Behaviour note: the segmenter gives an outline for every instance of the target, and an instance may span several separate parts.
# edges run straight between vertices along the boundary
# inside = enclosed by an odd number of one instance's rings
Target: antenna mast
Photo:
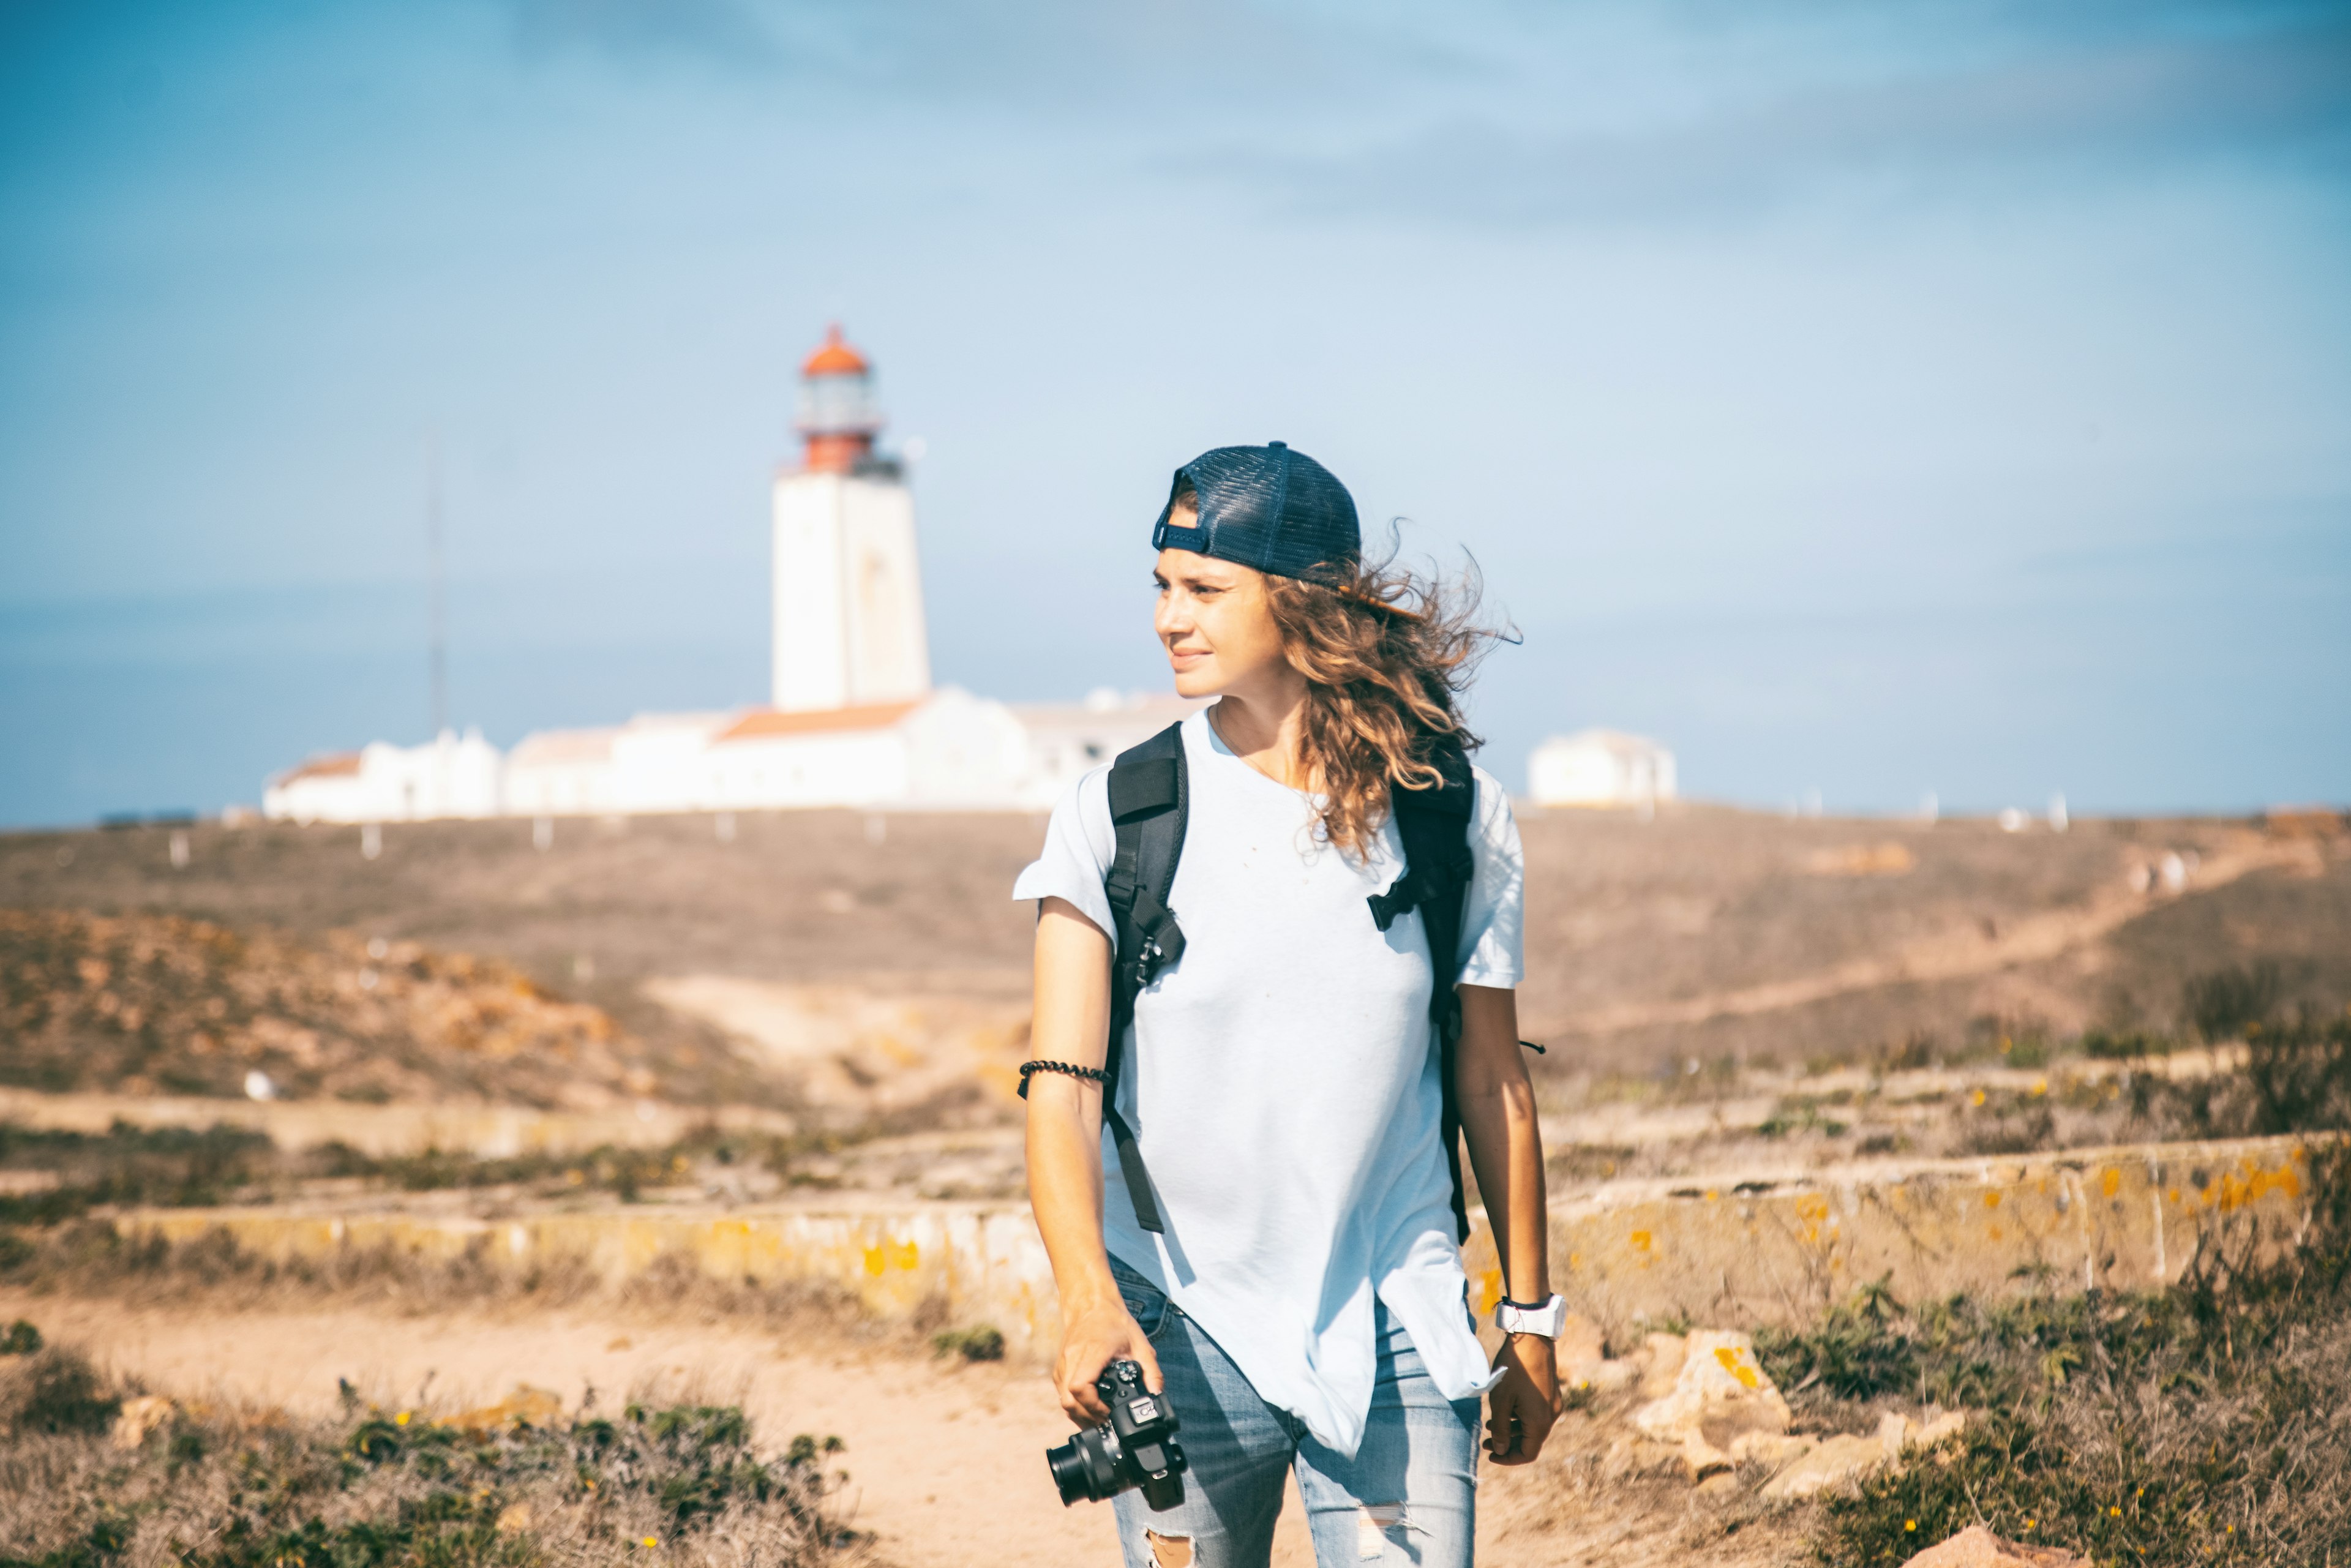
[[[427,432],[427,471],[426,525],[428,557],[429,641],[429,674],[433,736],[436,738],[447,728],[445,625],[443,557],[443,509],[438,432]]]

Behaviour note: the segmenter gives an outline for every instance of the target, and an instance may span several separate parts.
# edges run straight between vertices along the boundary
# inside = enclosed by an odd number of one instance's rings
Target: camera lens
[[[1105,1428],[1091,1428],[1079,1433],[1068,1442],[1047,1451],[1047,1460],[1060,1496],[1066,1507],[1081,1500],[1102,1500],[1123,1489],[1116,1463],[1115,1437]]]

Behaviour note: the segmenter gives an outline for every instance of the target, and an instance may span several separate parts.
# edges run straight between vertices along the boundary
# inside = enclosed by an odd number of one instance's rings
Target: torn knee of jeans
[[[1405,1505],[1400,1502],[1363,1505],[1359,1516],[1359,1556],[1368,1559],[1379,1558],[1385,1553],[1388,1531],[1416,1529],[1408,1517]]]
[[[1157,1568],[1190,1568],[1194,1557],[1192,1539],[1187,1536],[1167,1536],[1146,1529],[1145,1533]]]

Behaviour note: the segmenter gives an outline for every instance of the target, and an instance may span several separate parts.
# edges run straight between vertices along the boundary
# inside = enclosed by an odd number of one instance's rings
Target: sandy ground
[[[30,1318],[57,1341],[79,1343],[108,1369],[178,1397],[323,1415],[334,1411],[340,1377],[389,1408],[461,1409],[492,1402],[522,1383],[559,1394],[573,1410],[590,1387],[601,1408],[612,1412],[632,1396],[742,1404],[765,1440],[778,1447],[797,1432],[842,1437],[850,1481],[841,1497],[853,1525],[877,1533],[883,1557],[903,1568],[987,1562],[1053,1568],[1116,1564],[1117,1546],[1107,1507],[1061,1508],[1048,1479],[1042,1451],[1068,1436],[1068,1425],[1035,1370],[925,1359],[839,1343],[796,1344],[773,1332],[724,1323],[659,1327],[636,1315],[399,1316],[350,1308],[193,1314],[165,1307],[0,1295],[0,1319]],[[1311,1564],[1301,1528],[1278,1563]]]
[[[1091,1504],[1061,1509],[1047,1478],[1041,1453],[1069,1431],[1039,1372],[1028,1367],[937,1362],[903,1349],[858,1345],[826,1329],[802,1336],[726,1321],[662,1323],[632,1312],[400,1314],[352,1304],[240,1311],[0,1292],[0,1320],[28,1317],[54,1340],[80,1346],[107,1370],[181,1399],[324,1416],[335,1410],[339,1377],[390,1409],[455,1410],[492,1402],[520,1383],[559,1393],[574,1410],[589,1389],[608,1412],[634,1396],[741,1404],[774,1447],[800,1431],[844,1438],[842,1502],[855,1526],[874,1533],[880,1560],[897,1568],[992,1563],[1049,1568],[1111,1568],[1120,1561],[1109,1509]],[[1651,1486],[1595,1484],[1590,1461],[1604,1433],[1573,1414],[1542,1462],[1526,1470],[1487,1470],[1481,1482],[1480,1560],[1543,1568],[1757,1568],[1802,1560],[1795,1519],[1766,1520],[1729,1536],[1707,1523],[1719,1502]],[[1272,1559],[1278,1568],[1311,1568],[1312,1555],[1293,1488]]]

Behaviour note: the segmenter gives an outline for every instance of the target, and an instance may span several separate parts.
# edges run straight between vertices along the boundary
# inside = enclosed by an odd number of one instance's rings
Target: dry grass
[[[902,1322],[876,1319],[851,1292],[826,1282],[782,1281],[754,1283],[714,1278],[684,1256],[668,1253],[617,1282],[582,1259],[550,1254],[520,1270],[506,1264],[488,1238],[452,1256],[434,1259],[389,1248],[348,1247],[323,1257],[265,1258],[239,1246],[225,1230],[175,1243],[152,1234],[128,1240],[103,1220],[84,1220],[24,1240],[0,1266],[0,1281],[43,1295],[110,1299],[133,1305],[164,1302],[192,1310],[238,1311],[333,1303],[419,1317],[458,1310],[526,1315],[592,1304],[618,1317],[662,1323],[732,1322],[789,1330],[795,1340],[915,1348],[949,1325],[943,1304],[928,1304]]]
[[[0,1568],[587,1568],[649,1561],[718,1568],[807,1568],[862,1559],[860,1541],[831,1516],[827,1499],[843,1477],[827,1470],[839,1442],[803,1435],[778,1450],[762,1451],[739,1410],[725,1406],[632,1405],[607,1418],[591,1413],[468,1427],[434,1419],[430,1411],[370,1409],[349,1398],[340,1419],[300,1423],[264,1413],[173,1409],[131,1449],[109,1438],[126,1390],[99,1390],[86,1362],[70,1351],[52,1349],[0,1366],[0,1540],[7,1542]]]
[[[776,1092],[744,1071],[722,1047],[676,1046],[659,1053],[630,1035],[601,1008],[552,995],[507,962],[336,932],[308,942],[263,925],[238,929],[172,915],[0,909],[0,1032],[11,1044],[0,1064],[0,1082],[39,1090],[242,1097],[257,1071],[280,1096],[379,1103],[462,1097],[543,1107],[602,1108],[633,1097],[772,1099]]]
[[[1965,1406],[1976,1413],[1962,1437],[1928,1460],[1875,1477],[1825,1504],[1816,1544],[1823,1563],[1844,1568],[1900,1563],[1921,1546],[1979,1521],[2011,1538],[2068,1546],[2102,1564],[2351,1563],[2351,1145],[2334,1141],[2314,1153],[2310,1205],[2297,1236],[2263,1235],[2244,1224],[2208,1244],[2181,1284],[2162,1292],[2020,1297],[1991,1303],[1959,1299],[1912,1309],[1866,1291],[1808,1331],[1759,1334],[1759,1354],[1816,1424],[1852,1427],[1882,1398]]]

